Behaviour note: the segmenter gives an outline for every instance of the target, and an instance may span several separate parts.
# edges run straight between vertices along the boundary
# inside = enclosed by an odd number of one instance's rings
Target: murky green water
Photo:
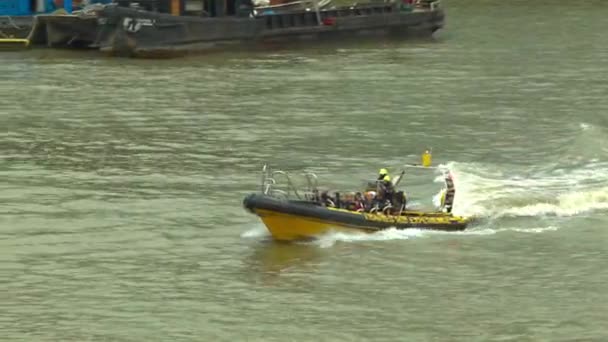
[[[169,341],[184,340],[213,341],[491,341],[602,341],[608,338],[608,256],[608,80],[608,2],[475,1],[447,1],[448,27],[434,42],[372,43],[336,48],[327,47],[251,54],[226,54],[169,61],[142,61],[100,58],[94,55],[40,51],[0,54],[0,339],[23,341]],[[258,189],[259,171],[264,161],[291,171],[314,170],[326,186],[351,189],[386,166],[395,174],[426,146],[433,146],[435,162],[452,168],[457,178],[456,212],[486,217],[481,224],[464,233],[432,233],[420,231],[389,231],[370,236],[331,234],[312,244],[283,245],[270,242],[261,222],[240,207],[243,196]],[[428,205],[441,186],[434,173],[410,171],[404,182],[416,205]]]

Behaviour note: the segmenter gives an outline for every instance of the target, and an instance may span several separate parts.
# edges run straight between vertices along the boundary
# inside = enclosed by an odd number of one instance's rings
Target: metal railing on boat
[[[303,198],[298,190],[289,173],[285,171],[279,170],[273,171],[266,163],[262,169],[262,175],[261,190],[263,194],[276,197],[278,195],[286,198],[290,198],[292,193],[297,199],[302,200]],[[305,192],[311,193],[317,189],[318,183],[318,177],[313,172],[305,172],[303,175],[307,183],[307,191]],[[283,183],[276,182],[278,177],[283,177],[286,181],[286,186],[285,190],[277,188],[276,186]]]

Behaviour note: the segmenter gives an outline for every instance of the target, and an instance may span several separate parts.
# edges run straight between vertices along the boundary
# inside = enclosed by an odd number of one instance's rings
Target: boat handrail
[[[280,184],[277,180],[277,176],[283,176],[287,181],[287,186],[285,190],[280,190],[288,197],[292,192],[300,201],[302,198],[301,194],[292,179],[292,175],[288,172],[280,170],[273,170],[265,163],[262,168],[261,185],[261,190],[263,194],[272,196],[275,191],[280,191],[274,187]],[[315,192],[318,188],[318,178],[316,174],[312,172],[306,172],[301,174],[306,180],[307,188],[304,190],[305,194]]]
[[[315,173],[309,172],[307,172],[303,174],[306,177],[308,185],[308,189],[309,191],[313,191],[317,189],[318,185],[318,178]],[[313,183],[314,180],[314,185]],[[311,180],[312,178],[312,182]]]
[[[414,5],[418,8],[427,8],[433,11],[440,7],[441,5],[441,1],[439,0],[416,0]]]
[[[268,181],[263,189],[263,193],[265,194],[269,194],[272,189],[272,185],[276,184],[275,180],[273,179],[268,179]]]
[[[254,6],[254,9],[258,10],[260,9],[264,10],[269,9],[275,9],[289,7],[296,5],[301,5],[314,6],[316,2],[315,0],[298,0],[300,1],[295,1],[291,2],[283,3],[272,5],[258,6]],[[320,0],[317,5],[321,8],[330,4],[332,0]]]
[[[301,198],[297,190],[297,189],[291,180],[291,178],[288,172],[284,171],[276,170],[278,171],[273,171],[271,174],[273,181],[275,175],[284,175],[287,180],[288,186],[287,191],[287,195],[289,195],[289,189],[293,190],[294,193],[298,199],[302,199]]]
[[[440,5],[440,0],[437,0],[430,3],[430,10],[433,11],[437,9]]]
[[[266,187],[267,169],[268,168],[267,164],[264,164],[262,168],[261,187],[261,189],[262,193],[266,194],[267,187]]]

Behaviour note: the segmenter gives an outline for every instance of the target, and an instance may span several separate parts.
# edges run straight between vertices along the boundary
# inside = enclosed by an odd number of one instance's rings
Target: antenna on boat
[[[268,164],[265,163],[262,168],[261,187],[261,189],[262,193],[266,193],[268,173]]]

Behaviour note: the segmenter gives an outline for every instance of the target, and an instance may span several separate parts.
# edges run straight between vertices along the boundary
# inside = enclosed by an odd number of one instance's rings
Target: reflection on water
[[[320,266],[319,264],[323,262],[328,253],[322,249],[315,245],[309,244],[278,242],[270,240],[266,240],[252,243],[250,247],[252,251],[242,260],[244,271],[249,277],[266,285],[278,285],[284,282],[305,282],[305,279],[297,279],[300,278],[306,278],[307,274],[314,273]]]

